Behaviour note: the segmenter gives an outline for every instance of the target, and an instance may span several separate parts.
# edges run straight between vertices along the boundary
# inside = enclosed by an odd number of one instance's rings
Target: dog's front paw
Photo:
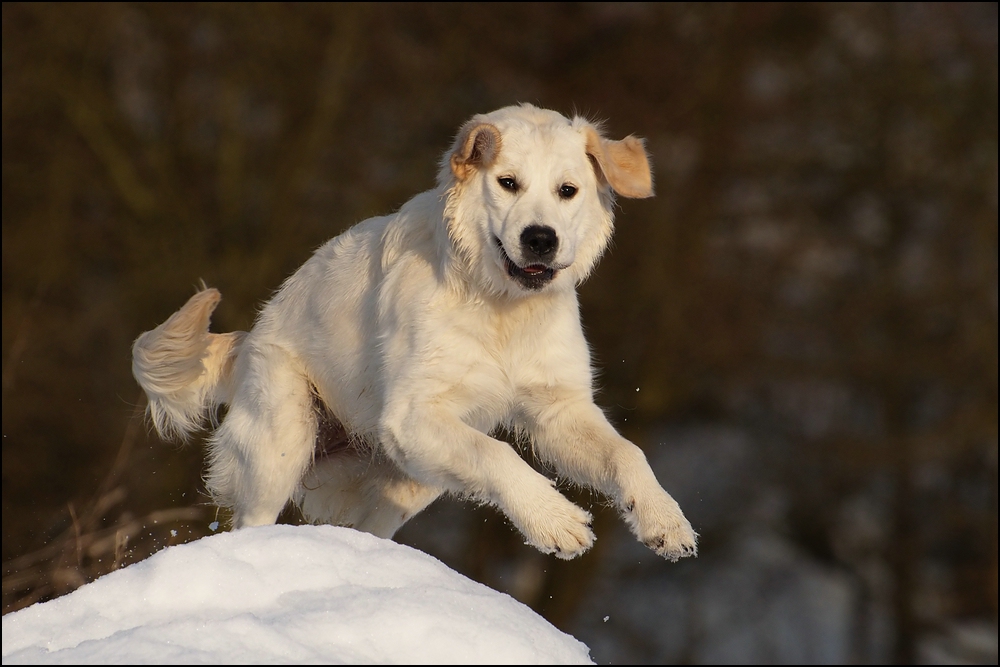
[[[671,561],[675,562],[684,557],[697,556],[697,535],[685,518],[681,517],[681,520],[670,526],[664,528],[657,534],[643,539],[643,543],[658,555]]]
[[[561,559],[568,560],[581,555],[591,547],[596,539],[590,525],[592,520],[592,515],[559,495],[559,502],[553,502],[547,507],[538,507],[518,526],[527,539],[526,543],[545,553],[550,553]]]
[[[633,500],[624,509],[625,517],[637,538],[658,555],[675,563],[682,557],[697,556],[697,535],[675,501],[664,493],[664,497],[651,502],[638,504]]]

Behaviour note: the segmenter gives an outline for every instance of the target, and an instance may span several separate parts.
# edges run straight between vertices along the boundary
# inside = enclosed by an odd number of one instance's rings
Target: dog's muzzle
[[[537,290],[542,288],[554,279],[558,269],[545,262],[532,263],[522,267],[516,264],[509,256],[505,250],[502,242],[499,238],[494,236],[494,240],[499,252],[507,274],[524,289]],[[533,226],[525,229],[521,236],[522,248],[526,257],[536,257],[541,260],[554,256],[558,241],[553,230],[537,226]],[[549,230],[551,237],[548,233],[538,234],[532,230]],[[525,248],[527,238],[529,242],[534,242],[534,250],[529,246]]]

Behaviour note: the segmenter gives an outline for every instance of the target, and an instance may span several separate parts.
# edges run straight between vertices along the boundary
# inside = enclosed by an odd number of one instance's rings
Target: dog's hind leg
[[[385,538],[391,538],[399,528],[438,497],[443,490],[419,483],[403,473],[393,462],[378,454],[373,455],[354,447],[350,447],[340,452],[319,459],[305,476],[297,502],[306,519],[311,522],[347,526]]]
[[[248,341],[241,354],[237,371],[236,388],[225,419],[210,441],[207,485],[216,503],[234,510],[233,523],[235,528],[272,524],[295,491],[312,458],[317,426],[310,384],[297,360],[280,347]]]

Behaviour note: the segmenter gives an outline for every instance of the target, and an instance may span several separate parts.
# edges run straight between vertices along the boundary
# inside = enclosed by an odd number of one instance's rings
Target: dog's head
[[[653,195],[649,162],[642,140],[631,136],[619,141],[606,140],[595,125],[577,116],[571,120],[555,112],[524,104],[476,116],[463,126],[442,164],[438,182],[448,193],[446,216],[449,241],[467,269],[491,292],[516,296],[554,289],[572,289],[588,275],[607,246],[613,230],[614,194],[640,199]]]

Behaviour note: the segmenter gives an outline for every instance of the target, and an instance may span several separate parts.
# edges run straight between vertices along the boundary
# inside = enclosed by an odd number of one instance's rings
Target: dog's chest
[[[501,310],[473,311],[453,315],[446,331],[442,331],[440,354],[436,359],[428,359],[427,370],[430,376],[435,376],[446,397],[468,415],[479,415],[474,421],[492,424],[510,419],[519,411],[518,407],[532,390],[540,386],[551,386],[563,383],[580,367],[589,368],[586,356],[581,358],[572,326],[567,332],[562,318],[528,308]]]

